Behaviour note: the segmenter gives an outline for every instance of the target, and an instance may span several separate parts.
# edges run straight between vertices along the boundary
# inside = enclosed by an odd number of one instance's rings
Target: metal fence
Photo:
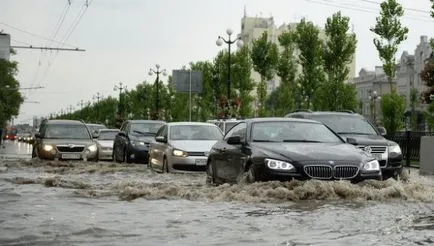
[[[401,148],[403,155],[405,161],[407,166],[410,166],[412,161],[416,162],[420,162],[420,152],[421,138],[424,136],[434,136],[434,132],[415,132],[407,131],[405,132],[398,132],[393,135],[386,135],[385,137],[390,140],[398,143]]]

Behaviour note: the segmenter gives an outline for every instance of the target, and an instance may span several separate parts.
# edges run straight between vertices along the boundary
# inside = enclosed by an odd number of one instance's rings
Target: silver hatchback
[[[220,128],[215,125],[210,123],[188,122],[177,122],[173,123],[169,123],[159,129],[155,138],[155,141],[150,144],[149,155],[149,167],[154,170],[163,172],[182,171],[205,171],[207,161],[207,157],[212,147],[215,143],[223,138],[223,133]]]

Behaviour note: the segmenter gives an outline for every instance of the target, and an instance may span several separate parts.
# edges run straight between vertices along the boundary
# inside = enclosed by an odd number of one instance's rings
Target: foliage
[[[432,102],[428,105],[428,108],[426,112],[425,113],[425,118],[427,119],[428,125],[431,130],[434,129],[434,101]]]
[[[381,107],[383,115],[383,119],[382,119],[384,127],[386,128],[388,133],[392,135],[401,128],[402,128],[403,124],[402,118],[404,113],[405,107],[405,99],[397,94],[396,92],[392,92],[391,94],[387,94],[382,96]]]
[[[11,119],[11,117],[19,115],[19,111],[21,104],[25,101],[19,90],[20,84],[15,78],[18,71],[17,67],[17,63],[2,59],[0,59],[0,122],[0,128],[4,127],[5,122]]]
[[[266,116],[265,108],[265,104],[267,83],[269,80],[273,79],[278,61],[278,55],[279,53],[277,45],[268,40],[268,34],[265,30],[259,39],[253,41],[251,53],[251,57],[253,62],[253,66],[254,70],[260,74],[261,80],[257,88],[257,94],[259,101],[259,116]]]
[[[235,116],[246,118],[247,117],[251,117],[253,113],[251,105],[253,100],[251,93],[254,88],[254,82],[251,77],[251,72],[253,65],[252,60],[250,56],[249,46],[245,45],[236,52],[234,61],[235,63],[232,78],[233,76],[234,86],[237,91],[236,96],[232,104],[234,106],[238,105],[238,109],[235,113]]]
[[[432,59],[426,63],[424,69],[421,71],[420,76],[422,80],[428,88],[422,95],[422,98],[425,103],[429,103],[433,100],[430,100],[430,95],[433,94],[434,96],[434,60]]]
[[[295,48],[294,37],[294,33],[290,31],[286,31],[281,34],[278,38],[280,44],[282,48],[278,61],[277,66],[277,75],[281,78],[281,82],[279,86],[270,94],[266,102],[267,108],[272,110],[272,116],[283,116],[294,108],[294,92],[296,87],[295,82],[296,75],[297,69],[294,54]]]
[[[408,28],[401,26],[400,17],[404,16],[404,11],[401,5],[395,0],[386,0],[380,4],[381,10],[380,15],[376,19],[376,25],[369,29],[379,37],[374,38],[374,44],[379,52],[379,56],[383,63],[383,69],[388,78],[389,86],[392,93],[395,89],[393,85],[393,81],[396,71],[396,64],[395,55],[398,49],[398,45],[407,38]]]
[[[354,56],[357,43],[355,33],[348,34],[349,30],[349,18],[341,15],[341,12],[337,12],[333,16],[328,18],[325,27],[325,33],[327,38],[325,43],[323,52],[324,70],[327,76],[324,83],[321,86],[317,95],[317,100],[321,103],[316,107],[325,110],[333,111],[340,110],[351,110],[355,111],[357,107],[356,94],[355,87],[352,91],[353,86],[347,84],[349,71],[349,65],[352,61]]]
[[[322,42],[319,37],[319,30],[312,22],[306,21],[304,17],[297,26],[295,34],[295,42],[300,52],[298,62],[302,67],[302,71],[298,78],[298,82],[300,85],[297,93],[302,97],[298,103],[298,104],[305,103],[300,106],[309,109],[310,109],[313,98],[318,89],[324,80],[323,64],[322,57],[323,49]]]
[[[416,109],[419,105],[420,103],[420,99],[418,90],[415,88],[411,88],[410,93],[410,99],[411,117],[411,127],[413,131],[417,131],[417,118]]]

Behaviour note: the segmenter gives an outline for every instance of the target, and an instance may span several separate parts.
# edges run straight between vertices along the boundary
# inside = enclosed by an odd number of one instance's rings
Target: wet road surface
[[[0,245],[434,245],[434,178],[418,176],[417,171],[412,169],[407,182],[393,180],[364,182],[356,184],[340,181],[333,182],[313,181],[270,182],[240,185],[205,186],[205,173],[179,174],[160,174],[152,172],[143,165],[122,165],[109,162],[67,162],[30,160],[31,147],[16,142],[6,144],[4,149],[0,149]]]

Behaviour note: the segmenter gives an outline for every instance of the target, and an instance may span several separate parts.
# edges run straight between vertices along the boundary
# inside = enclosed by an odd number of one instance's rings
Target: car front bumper
[[[113,149],[111,148],[107,149],[109,148],[101,148],[98,152],[98,159],[101,160],[113,160]]]
[[[204,171],[206,170],[207,158],[206,156],[193,156],[183,157],[171,156],[169,160],[168,161],[169,167],[169,171],[177,171],[175,170],[184,171]]]
[[[147,146],[139,146],[131,145],[128,150],[128,152],[130,159],[139,162],[147,162],[148,160],[148,156],[149,150]]]
[[[381,171],[375,172],[365,172],[359,171],[356,177],[339,179],[340,178],[329,178],[325,179],[317,178],[312,178],[303,172],[295,171],[289,172],[272,170],[264,167],[263,173],[260,177],[261,181],[269,181],[274,180],[287,181],[295,179],[300,180],[307,180],[311,179],[322,180],[348,180],[354,182],[358,182],[369,179],[380,180],[382,179],[382,175]]]
[[[59,160],[92,160],[97,158],[97,152],[90,152],[86,150],[82,152],[67,152],[49,151],[45,151],[43,150],[39,152],[39,158],[43,159],[52,160],[58,159]]]

